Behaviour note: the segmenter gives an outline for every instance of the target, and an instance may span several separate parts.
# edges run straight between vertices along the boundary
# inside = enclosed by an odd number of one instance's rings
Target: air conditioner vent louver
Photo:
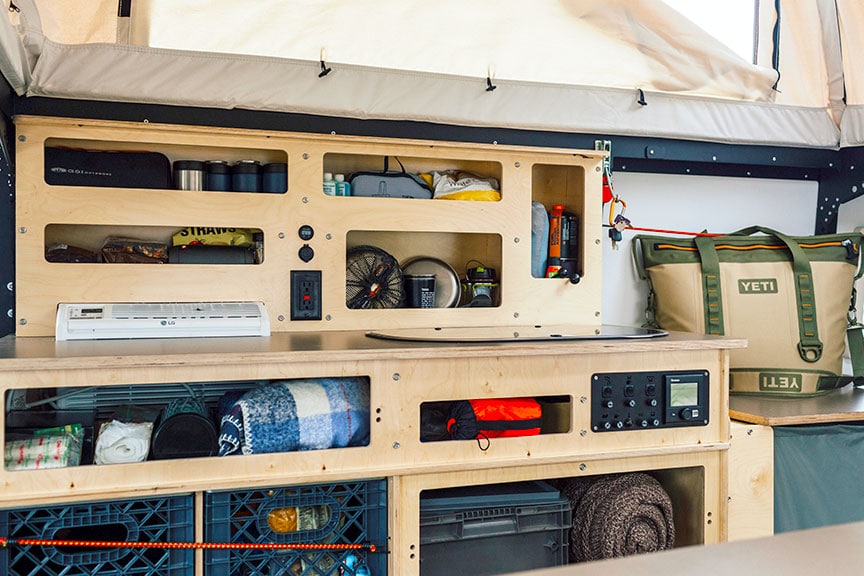
[[[183,303],[62,303],[57,306],[56,340],[84,340],[107,339],[250,336],[270,336],[270,325],[266,309],[262,302],[209,302]]]

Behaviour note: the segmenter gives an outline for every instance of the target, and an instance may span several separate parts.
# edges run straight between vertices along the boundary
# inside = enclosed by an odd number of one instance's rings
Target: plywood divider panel
[[[729,541],[769,536],[774,533],[774,468],[773,431],[771,427],[732,421],[731,426],[731,441],[728,453],[729,465],[729,533],[728,537]]]

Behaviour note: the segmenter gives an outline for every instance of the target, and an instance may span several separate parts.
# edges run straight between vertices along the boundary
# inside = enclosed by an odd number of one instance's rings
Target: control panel
[[[605,432],[688,426],[703,426],[708,424],[709,380],[708,371],[691,371],[614,373],[599,373],[592,375],[591,396],[591,427],[594,432]]]

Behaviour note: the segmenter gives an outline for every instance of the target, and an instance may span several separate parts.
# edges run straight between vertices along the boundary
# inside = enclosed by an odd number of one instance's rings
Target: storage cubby
[[[397,154],[382,156],[332,153],[328,153],[324,155],[324,172],[335,174],[343,174],[347,180],[356,173],[383,172],[386,166],[388,174],[397,175],[403,171],[408,174],[419,176],[430,186],[434,185],[433,173],[452,175],[452,179],[457,181],[462,178],[475,178],[489,181],[489,189],[499,193],[498,195],[482,194],[475,196],[483,201],[498,201],[506,186],[502,179],[502,164],[496,161],[470,160],[463,158],[422,158]],[[351,195],[358,195],[354,191]]]
[[[85,465],[119,465],[167,459],[213,457],[233,458],[241,455],[368,446],[370,442],[369,378],[353,377],[244,381],[140,384],[8,390],[4,408],[7,415],[5,434],[7,449],[5,467],[7,471],[39,471],[61,467]],[[102,433],[111,438],[102,443]]]
[[[226,227],[207,227],[191,226],[179,228],[171,227],[48,224],[45,229],[45,260],[54,263],[117,263],[226,264],[262,264],[265,251],[262,231],[254,228],[246,229],[232,226]],[[111,250],[119,254],[130,254],[128,259],[111,258]]]
[[[533,543],[531,530],[545,530],[549,543],[560,542],[561,532],[581,529],[600,539],[635,539],[641,535],[627,533],[627,525],[640,522],[640,506],[655,508],[652,503],[663,493],[667,494],[672,513],[670,525],[674,531],[674,547],[700,545],[720,539],[724,528],[717,518],[724,515],[726,504],[725,489],[714,475],[723,467],[722,452],[711,454],[681,454],[672,457],[656,458],[638,456],[566,463],[536,464],[530,467],[506,467],[493,470],[453,471],[443,474],[431,474],[402,477],[399,493],[406,503],[401,514],[421,519],[419,525],[406,521],[402,539],[393,546],[397,568],[402,573],[435,576],[441,572],[424,572],[423,557],[430,553],[434,564],[450,543],[454,552],[462,551],[466,545],[479,552],[476,558],[464,559],[454,554],[453,565],[475,565],[480,556],[489,561],[487,574],[509,574],[506,560],[513,552],[512,548],[502,548],[495,538],[484,537],[484,533],[501,535],[503,542],[519,527],[519,514],[530,516],[533,511],[529,504],[522,513],[516,506],[511,510],[470,510],[471,498],[465,498],[461,504],[468,503],[463,514],[446,515],[438,519],[442,526],[429,525],[429,512],[423,510],[424,497],[440,495],[458,496],[460,488],[468,487],[466,494],[482,493],[487,486],[492,494],[511,491],[513,486],[547,483],[567,497],[567,482],[576,481],[586,487],[602,479],[647,475],[659,484],[660,492],[655,489],[618,487],[605,493],[595,492],[590,506],[606,506],[604,519],[597,519],[597,525],[586,525],[591,508],[584,512],[570,505],[573,523],[563,530],[552,516],[540,514],[538,523],[524,528],[530,533],[520,535],[520,543]],[[548,550],[519,547],[520,561],[532,562],[531,568],[543,567],[542,558],[549,566],[562,560],[553,544],[553,555]],[[615,519],[608,507],[611,498],[622,502],[629,498],[631,507]],[[603,520],[609,523],[617,522],[622,528],[618,533],[602,533]],[[429,543],[432,536],[438,540],[424,552],[423,541]],[[468,528],[460,532],[457,525],[464,522]],[[496,515],[506,519],[493,525]],[[664,536],[672,536],[672,531],[664,530]]]
[[[533,210],[541,210],[546,213],[549,226],[546,232],[548,238],[534,237],[533,241],[542,247],[535,247],[535,258],[538,253],[544,262],[536,263],[532,262],[532,275],[539,277],[557,278],[562,277],[570,279],[575,282],[580,282],[587,272],[584,265],[586,243],[588,239],[585,233],[584,212],[586,193],[584,186],[585,178],[583,168],[555,165],[537,165],[533,166],[531,198],[537,206],[532,206],[532,214],[536,219],[537,215]]]
[[[641,546],[642,553],[704,543],[705,527],[713,525],[715,495],[705,488],[705,468],[700,466],[620,472],[604,474],[466,485],[423,489],[420,493],[420,529],[419,566],[421,576],[442,576],[449,573],[503,574],[608,558],[607,554],[622,555],[629,546]]]
[[[405,274],[415,271],[435,274],[435,290],[437,298],[434,308],[455,308],[469,305],[472,298],[468,293],[463,294],[468,268],[482,264],[495,272],[494,300],[489,301],[491,306],[500,306],[501,300],[498,296],[501,284],[506,282],[506,272],[502,258],[502,238],[496,234],[475,234],[413,231],[349,230],[346,241],[348,249],[366,246],[377,248],[392,256]],[[406,302],[400,307],[407,307]]]
[[[201,162],[200,168],[206,171],[208,162],[220,163],[219,172],[230,179],[232,169],[241,164],[254,165],[260,173],[267,166],[285,165],[285,182],[279,181],[278,186],[267,191],[274,193],[283,193],[287,192],[288,159],[286,151],[262,148],[237,148],[213,146],[190,146],[159,142],[105,141],[86,139],[47,138],[44,143],[46,160],[44,170],[46,184],[58,186],[74,186],[86,182],[86,186],[99,187],[159,189],[184,189],[174,173],[175,162]],[[215,190],[204,186],[202,190],[238,193],[253,192],[245,188],[232,189],[229,182],[229,188]]]
[[[475,400],[423,402],[420,406],[420,416],[419,429],[421,442],[433,442],[457,440],[479,441],[480,449],[485,449],[493,439],[531,436],[546,434],[569,433],[572,416],[572,398],[567,396],[548,397],[515,397]]]

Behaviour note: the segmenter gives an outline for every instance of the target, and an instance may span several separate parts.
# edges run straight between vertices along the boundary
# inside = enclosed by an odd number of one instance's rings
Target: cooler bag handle
[[[775,230],[759,226],[752,226],[732,233],[731,236],[748,236],[760,232],[777,239],[784,244],[791,254],[794,277],[799,330],[798,352],[803,361],[811,363],[816,362],[822,357],[823,345],[818,336],[815,301],[810,262],[803,250],[795,240]],[[719,258],[717,254],[714,237],[696,237],[695,241],[702,265],[702,282],[705,301],[705,324],[707,334],[723,334],[722,299],[720,280]]]

